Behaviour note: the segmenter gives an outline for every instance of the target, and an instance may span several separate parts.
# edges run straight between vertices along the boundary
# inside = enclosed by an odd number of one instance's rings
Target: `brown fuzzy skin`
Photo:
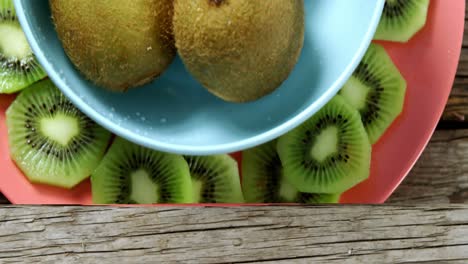
[[[176,47],[188,71],[206,88],[212,93],[226,101],[238,103],[253,101],[269,94],[278,88],[289,75],[297,62],[303,46],[304,38],[304,0],[178,0],[174,0],[174,20],[173,24]]]
[[[160,75],[169,65],[173,60],[176,54],[172,32],[173,0],[50,0],[52,14],[58,35],[68,56],[80,72],[88,79],[97,85],[107,89],[119,92],[145,84]]]

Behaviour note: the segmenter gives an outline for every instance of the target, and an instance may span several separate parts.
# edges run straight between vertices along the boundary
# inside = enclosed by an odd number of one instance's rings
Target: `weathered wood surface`
[[[465,31],[465,42],[467,42],[462,51],[459,65],[456,78],[454,82],[453,88],[442,118],[442,120],[449,121],[465,122],[468,123],[468,33]]]
[[[440,130],[435,133],[430,143],[411,172],[386,203],[419,204],[425,203],[432,204],[461,203],[468,203],[468,129],[458,129],[456,130]]]
[[[468,205],[458,206],[431,206],[423,207],[370,206],[328,207],[272,207],[234,208],[123,208],[118,209],[89,207],[3,207],[0,211],[0,263],[97,263],[155,263],[155,261],[167,263],[247,263],[259,262],[276,263],[344,263],[434,263],[468,263]]]
[[[458,67],[457,74],[451,94],[446,108],[443,116],[443,120],[451,120],[460,122],[464,122],[468,123],[468,30],[465,30],[464,35],[463,47],[461,53],[460,62]],[[465,22],[465,27],[468,28],[468,18]],[[468,8],[467,10],[467,19],[468,17]]]

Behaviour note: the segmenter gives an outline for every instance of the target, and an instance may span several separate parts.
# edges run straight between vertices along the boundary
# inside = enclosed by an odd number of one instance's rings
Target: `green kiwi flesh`
[[[117,92],[123,92],[129,89],[141,86],[151,81],[162,74],[172,62],[176,54],[172,32],[172,24],[173,7],[172,0],[82,0],[78,1],[62,0],[49,0],[53,19],[59,38],[67,55],[79,71],[89,80],[98,86]]]
[[[290,183],[301,192],[316,193],[342,193],[368,178],[370,173],[371,147],[369,140],[358,111],[346,102],[340,95],[337,95],[311,118],[295,129],[283,136],[278,141],[277,150],[284,169],[284,175]]]
[[[38,63],[31,49],[17,18],[15,9],[12,0],[0,0],[0,86],[0,94],[8,94],[15,93],[27,87],[37,81],[46,77],[46,73]]]
[[[363,123],[372,144],[377,142],[403,110],[407,85],[405,80],[384,48],[378,44],[371,44],[363,59],[351,77],[340,91],[340,95],[350,104],[360,112]]]
[[[304,40],[304,0],[273,0],[263,1],[241,0],[174,0],[174,36],[177,49],[182,60],[188,70],[209,92],[226,101],[240,103],[257,100],[275,91],[289,75],[296,64],[302,49]]]
[[[90,176],[103,156],[110,140],[111,134],[84,115],[59,91],[49,79],[44,79],[23,90],[6,111],[6,119],[8,130],[8,135],[11,157],[29,180],[34,183],[39,183],[66,188],[71,188]]]
[[[398,42],[407,42],[425,26],[427,18],[430,0],[386,0],[383,12],[379,25],[375,34],[374,39]]]
[[[225,154],[221,155],[201,156],[184,156],[189,166],[192,180],[193,196],[193,203],[243,203],[244,201],[240,181],[240,177],[237,163],[231,156]]]
[[[242,153],[242,186],[246,202],[251,203],[302,203],[307,204],[330,203],[338,203],[341,194],[324,194],[299,192],[299,190],[289,183],[288,179],[282,175],[284,171],[281,161],[277,152],[277,140],[275,140],[247,150]]]
[[[143,147],[132,143],[117,136],[100,164],[93,173],[91,177],[93,203],[100,204],[162,204],[169,203],[173,204],[184,203],[191,203],[193,195],[189,168],[186,162],[182,156],[173,154],[165,153]]]

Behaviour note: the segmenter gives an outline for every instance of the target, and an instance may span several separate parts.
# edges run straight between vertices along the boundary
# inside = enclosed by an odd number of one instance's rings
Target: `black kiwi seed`
[[[342,193],[368,177],[370,169],[371,146],[358,111],[346,102],[341,96],[337,95],[317,113],[302,125],[279,138],[277,145],[277,149],[283,168],[284,178],[300,192],[309,193]],[[303,144],[300,140],[305,137],[310,127],[315,127],[319,122],[322,128],[316,131],[308,144]],[[323,144],[333,144],[328,146]]]
[[[91,176],[93,199],[95,203],[105,204],[122,203],[128,204],[151,203],[188,203],[192,201],[192,189],[189,168],[182,156],[157,151],[140,146],[132,143],[117,136],[107,153],[98,167]],[[138,177],[133,177],[134,173],[142,171],[144,178]],[[139,193],[132,193],[139,186],[149,187],[148,189],[136,190]]]
[[[383,40],[403,43],[407,42],[426,25],[427,18],[430,0],[386,0],[378,28],[374,36],[374,40]]]
[[[364,57],[350,79],[344,86],[340,93],[347,102],[352,105],[360,112],[362,121],[364,124],[370,140],[372,144],[376,143],[391,124],[402,111],[406,90],[406,82],[401,74],[382,45],[372,43]],[[366,94],[365,98],[360,98],[356,100],[355,94]],[[416,0],[408,0],[408,2],[413,2]]]
[[[0,50],[0,72],[2,72],[2,80],[0,83],[0,93],[14,93],[21,90],[46,76],[45,72],[37,61],[34,55],[30,49],[21,54],[10,54],[6,53],[8,49]],[[2,34],[2,38],[6,38],[9,43],[17,43],[14,45],[24,45],[29,47],[26,38],[18,38],[18,31],[23,32],[17,19],[16,12],[14,8],[13,1],[9,0],[0,1],[0,24],[4,30]]]
[[[264,144],[247,150],[243,152],[242,161],[242,184],[245,198],[247,203],[334,203],[338,202],[340,195],[332,194],[316,194],[302,193],[296,188],[289,183],[283,173],[284,169],[277,151],[277,140],[272,141]],[[310,166],[307,162],[303,161],[303,166]],[[311,165],[310,170],[317,170]]]
[[[37,133],[41,118],[57,113],[61,113],[68,116],[70,114],[79,121],[79,127],[90,128],[96,124],[87,117],[77,116],[82,114],[77,112],[74,106],[70,104],[59,104],[63,107],[58,108],[56,104],[52,103],[52,106],[48,106],[46,103],[42,103],[42,108],[37,109],[36,107],[28,107],[28,118],[24,120],[24,127],[27,128],[25,137],[27,141],[26,143],[29,144],[34,141],[41,140],[45,140],[46,144],[49,148],[38,148],[39,151],[45,154],[50,154],[50,148],[55,148],[59,154],[54,156],[61,156],[63,152],[67,156],[75,155],[77,153],[82,149],[86,147],[86,145],[81,145],[77,144],[77,141],[81,141],[85,138],[92,138],[94,131],[91,129],[81,129],[80,134],[78,139],[74,139],[66,146],[61,146],[51,139],[45,138],[43,134]],[[35,149],[36,144],[30,145]],[[64,101],[64,98],[59,99]]]
[[[394,0],[393,2],[391,1],[386,1],[384,6],[383,15],[389,18],[391,18],[398,17],[403,15],[403,11],[409,6],[407,6],[409,2],[408,0]]]
[[[111,134],[97,124],[84,130],[84,121],[86,116],[78,111],[73,105],[69,104],[65,107],[57,107],[56,112],[51,115],[49,109],[60,101],[68,100],[55,86],[50,80],[44,79],[23,90],[7,110],[7,125],[12,157],[24,173],[31,181],[66,188],[71,188],[89,176],[90,171],[96,167],[104,152]],[[68,127],[75,130],[70,132],[70,142],[61,142],[57,135],[60,131],[49,133],[51,128],[44,127],[44,120],[48,119],[67,127],[70,123],[63,123],[64,117],[76,122],[76,127]],[[87,144],[76,144],[82,139],[90,135],[94,135],[97,139]],[[39,101],[43,107],[37,107]]]
[[[192,180],[194,184],[194,196],[198,203],[240,203],[243,201],[243,197],[240,184],[240,179],[237,162],[228,155],[213,155],[211,156],[186,156],[184,157],[189,167]]]

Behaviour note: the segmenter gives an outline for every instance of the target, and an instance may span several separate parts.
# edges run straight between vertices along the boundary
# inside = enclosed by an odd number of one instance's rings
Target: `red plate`
[[[408,89],[404,112],[394,123],[380,141],[374,146],[371,173],[370,178],[344,194],[341,199],[341,203],[383,203],[398,186],[411,169],[423,151],[434,131],[443,111],[452,87],[460,55],[463,37],[465,13],[465,0],[432,0],[426,27],[408,43],[403,44],[389,43],[383,43],[393,60],[404,76],[408,84]],[[19,204],[91,204],[91,196],[89,180],[72,190],[66,190],[50,187],[30,184],[9,157],[5,111],[12,100],[13,96],[0,96],[0,190],[12,203]]]

